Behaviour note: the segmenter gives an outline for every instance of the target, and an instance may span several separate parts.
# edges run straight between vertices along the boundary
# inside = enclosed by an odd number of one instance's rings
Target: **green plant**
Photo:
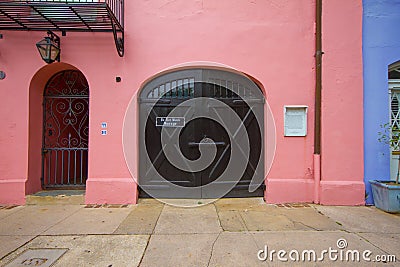
[[[400,169],[400,129],[397,125],[393,125],[389,123],[384,123],[386,124],[380,125],[382,129],[383,130],[378,132],[378,141],[382,143],[388,144],[392,150],[392,152],[397,152],[399,156],[398,159],[398,168],[396,178],[396,185],[400,184],[399,183]]]

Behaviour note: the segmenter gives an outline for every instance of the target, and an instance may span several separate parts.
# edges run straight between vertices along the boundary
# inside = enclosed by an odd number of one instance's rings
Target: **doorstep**
[[[68,204],[81,205],[85,203],[85,190],[46,190],[44,191],[40,191],[34,194],[26,196],[26,205],[53,205]]]

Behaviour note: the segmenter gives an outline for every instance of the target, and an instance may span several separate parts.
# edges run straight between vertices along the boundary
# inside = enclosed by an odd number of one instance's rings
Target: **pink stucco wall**
[[[323,16],[323,49],[325,53],[323,59],[322,122],[323,120],[321,168],[322,172],[321,191],[321,204],[348,204],[359,205],[365,203],[365,191],[363,179],[363,119],[362,40],[362,1],[349,1],[343,0],[335,1],[323,0],[324,11]]]
[[[285,1],[239,1],[234,4],[229,0],[181,0],[175,1],[155,0],[151,1],[125,1],[125,58],[117,56],[111,34],[77,33],[68,33],[66,37],[61,37],[62,50],[61,59],[63,63],[44,66],[35,48],[35,43],[43,37],[45,33],[17,32],[3,32],[4,38],[0,40],[0,69],[6,71],[7,79],[0,81],[0,99],[4,100],[0,108],[0,120],[4,128],[0,133],[0,203],[24,203],[24,195],[37,191],[40,185],[41,109],[40,90],[51,75],[62,69],[76,68],[83,72],[89,83],[90,94],[89,178],[87,182],[86,203],[135,203],[137,199],[137,188],[131,174],[138,175],[137,167],[128,169],[123,152],[122,131],[125,114],[131,100],[146,80],[163,70],[179,64],[202,61],[224,64],[255,77],[263,86],[276,123],[277,146],[273,164],[267,178],[266,200],[271,203],[288,202],[312,202],[314,198],[313,128],[314,118],[314,35],[315,3],[309,0]],[[322,178],[320,196],[323,204],[361,204],[364,194],[362,180],[362,122],[361,1],[324,1],[324,66]],[[308,105],[308,135],[304,137],[283,137],[283,109],[284,105]],[[108,122],[108,136],[100,135],[100,122]],[[121,83],[114,82],[117,75],[123,79]]]

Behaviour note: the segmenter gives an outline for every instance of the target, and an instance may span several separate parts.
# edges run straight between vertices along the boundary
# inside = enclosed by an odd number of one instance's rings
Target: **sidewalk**
[[[33,205],[0,208],[0,266],[50,266],[52,262],[56,261],[53,266],[102,266],[106,267],[147,266],[274,266],[278,265],[325,266],[400,266],[400,215],[387,214],[373,207],[338,207],[311,205],[267,205],[259,198],[247,199],[222,199],[212,204],[196,208],[181,208],[165,205],[155,200],[147,199],[140,201],[138,205],[125,206],[111,205],[107,206],[63,205]],[[291,250],[298,250],[301,258],[303,250],[315,250],[318,258],[323,250],[334,249],[339,251],[337,241],[341,239],[348,244],[341,249],[345,254],[347,250],[371,251],[371,260],[377,255],[396,255],[397,263],[359,262],[331,261],[326,253],[322,262],[315,261],[280,263],[276,252],[273,256],[273,260],[260,261],[257,257],[259,251],[268,246],[268,254],[273,250],[285,250],[287,259]],[[25,265],[14,265],[23,261]]]

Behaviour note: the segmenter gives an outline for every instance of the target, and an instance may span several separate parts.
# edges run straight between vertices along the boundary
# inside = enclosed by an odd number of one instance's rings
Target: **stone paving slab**
[[[260,211],[249,211],[245,212],[241,212],[241,215],[245,223],[246,227],[249,231],[273,231],[294,230],[305,230],[308,228],[301,224],[297,224],[289,219],[283,215],[273,214]]]
[[[219,211],[218,214],[221,226],[222,227],[224,231],[235,232],[240,232],[247,231],[247,228],[245,223],[239,211],[229,210],[225,210],[227,211]]]
[[[40,205],[38,206],[26,206],[18,211],[0,220],[0,235],[18,235],[16,236],[28,235],[28,236],[41,234],[42,233],[51,227],[59,223],[79,210],[82,209],[82,206],[76,205]]]
[[[210,258],[213,244],[218,236],[218,234],[179,234],[177,235],[155,235],[151,236],[146,252],[140,266],[145,267],[163,266],[164,267],[194,266],[198,267],[207,266]]]
[[[2,258],[11,252],[17,249],[34,238],[36,236],[0,236],[0,259]]]
[[[152,234],[154,231],[157,222],[162,210],[163,210],[164,205],[160,205],[155,204],[155,205],[136,205],[125,219],[118,227],[113,234]]]
[[[323,206],[315,205],[315,208],[320,212],[334,221],[340,223],[345,230],[352,232],[398,233],[400,234],[400,214],[398,215],[389,214],[378,209],[374,207],[359,207],[337,206]]]
[[[11,215],[12,214],[17,212],[25,208],[23,207],[25,206],[0,206],[0,219],[2,219]]]
[[[342,230],[343,228],[342,226],[333,220],[323,215],[316,210],[312,207],[287,208],[283,208],[279,207],[276,212],[286,217],[293,222],[298,225],[303,225],[306,229],[322,231],[323,230]]]
[[[167,205],[175,207],[190,208],[194,208],[204,206],[211,204],[217,200],[214,199],[160,199],[161,203],[165,203]]]
[[[216,201],[214,204],[218,212],[219,211],[265,211],[271,213],[277,210],[277,209],[276,205],[271,205],[264,202],[263,198],[224,198]]]
[[[395,234],[375,233],[359,233],[358,235],[362,237],[369,242],[378,247],[387,253],[392,255],[397,255],[399,261],[400,263],[400,234]]]
[[[138,201],[138,205],[164,205],[164,203],[159,200],[150,198],[139,198]]]
[[[222,232],[219,236],[213,247],[212,255],[209,266],[239,266],[269,266],[267,262],[262,262],[257,259],[257,251],[261,248],[258,248],[254,237],[252,233],[246,232],[238,233],[226,232]]]
[[[83,208],[56,225],[47,230],[44,234],[49,235],[61,235],[84,234],[110,234],[114,232],[123,221],[129,214],[133,208],[131,207],[124,208]]]
[[[30,195],[26,197],[26,204],[29,205],[67,205],[65,204],[74,205],[83,205],[85,202],[85,196],[83,195],[75,195],[67,196],[63,195],[51,196],[42,196]]]
[[[218,233],[222,231],[219,221],[217,213],[215,209],[214,205],[210,205],[193,208],[181,208],[165,205],[163,210],[158,220],[155,230],[155,234],[177,234],[200,233]]]
[[[321,214],[314,208],[309,206],[299,205],[277,207],[276,205],[268,205],[261,201],[263,199],[252,198],[248,199],[241,199],[237,201],[230,199],[221,199],[215,203],[222,226],[225,231],[263,231],[286,230],[338,230],[343,228],[338,223]]]
[[[129,267],[138,266],[146,247],[149,237],[144,235],[127,236],[123,235],[84,235],[82,236],[40,236],[0,261],[0,266],[6,264],[29,248],[67,248],[68,250],[53,266],[57,267],[74,266],[96,266]]]

